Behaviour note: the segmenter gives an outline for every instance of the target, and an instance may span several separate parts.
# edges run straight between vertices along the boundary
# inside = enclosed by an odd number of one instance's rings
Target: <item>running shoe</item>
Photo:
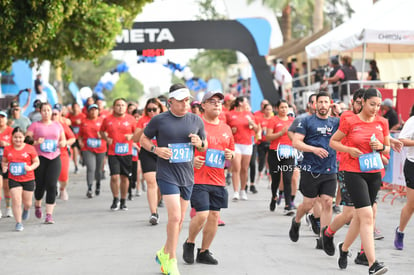
[[[311,226],[311,224],[309,216],[312,214],[307,214],[309,213],[305,214],[305,219],[306,223],[310,228]]]
[[[164,204],[163,199],[161,199],[158,204],[159,209],[160,208],[163,208],[164,206]]]
[[[6,217],[13,217],[14,216],[12,211],[11,207],[7,207],[6,210]]]
[[[128,200],[133,201],[134,199],[132,193],[132,192],[128,194]]]
[[[113,211],[119,210],[120,203],[118,198],[114,198],[113,201],[112,205],[111,205],[110,209]]]
[[[214,258],[212,254],[208,249],[203,252],[199,252],[202,250],[200,249],[198,249],[196,260],[197,263],[200,263],[212,265],[217,265],[218,263],[218,261]]]
[[[235,202],[236,202],[240,199],[239,194],[236,190],[233,195],[232,201],[233,200]]]
[[[293,242],[297,242],[299,238],[299,235],[300,223],[298,223],[295,221],[295,217],[293,217],[292,220],[291,227],[289,232],[289,236],[290,238]]]
[[[333,208],[333,212],[337,214],[341,213],[341,209],[340,206],[336,205],[334,205]]]
[[[42,212],[41,207],[35,207],[35,216],[39,219],[43,218],[42,217]]]
[[[397,227],[395,231],[395,234],[394,245],[397,250],[403,250],[403,246],[404,234],[405,233],[401,232],[398,231],[399,227]]]
[[[277,206],[277,202],[272,196],[269,206],[270,211],[274,212],[276,210]]]
[[[125,202],[121,202],[120,206],[120,210],[125,211],[129,210],[128,209],[128,208]]]
[[[354,261],[356,263],[354,264],[369,266],[369,264],[365,253],[363,252],[365,251],[359,251]]]
[[[318,237],[320,238],[316,238],[316,246],[315,248],[319,250],[323,250],[322,237]]]
[[[227,185],[231,185],[232,179],[231,178],[231,174],[229,173],[227,173],[226,178],[226,183]]]
[[[284,194],[279,194],[278,198],[277,199],[277,205],[281,205],[280,204],[282,200],[283,198],[284,200]]]
[[[24,209],[22,213],[22,220],[28,220],[28,219],[30,215],[30,214],[29,210]]]
[[[218,222],[218,226],[225,226],[225,222],[219,218]]]
[[[295,204],[293,203],[295,202],[291,202],[290,204],[291,208],[296,210],[297,208]]]
[[[339,253],[338,260],[338,264],[340,269],[346,269],[347,267],[347,263],[349,251],[346,252],[342,250],[343,242],[339,243],[338,246]]]
[[[139,188],[136,192],[136,196],[139,197],[142,195],[142,192]]]
[[[78,174],[79,171],[77,166],[76,165],[74,172],[74,174]]]
[[[177,259],[175,258],[168,260],[164,269],[164,274],[173,275],[180,275],[178,268],[177,261]]]
[[[377,261],[375,261],[369,269],[369,274],[372,275],[376,275],[385,274],[388,270],[388,269],[384,264],[380,263]]]
[[[45,223],[46,224],[53,224],[55,223],[51,214],[46,214]]]
[[[322,245],[323,249],[327,255],[332,256],[335,254],[335,248],[333,240],[334,237],[329,235],[327,232],[327,230],[328,226],[325,226],[322,231]]]
[[[161,271],[164,274],[168,274],[168,272],[166,270],[167,261],[169,260],[169,254],[164,253],[164,245],[161,249],[156,252],[156,256],[155,258],[156,262],[160,265]]]
[[[152,225],[157,225],[159,222],[159,217],[158,213],[152,213],[150,217],[149,222]]]
[[[100,189],[101,185],[100,182],[96,182],[96,184],[95,195],[98,196],[100,195]]]
[[[66,201],[70,198],[69,197],[68,193],[66,189],[64,189],[60,191],[60,198],[61,200]]]
[[[240,199],[246,201],[248,200],[247,193],[245,190],[241,190],[240,193]]]
[[[146,192],[147,190],[147,185],[145,181],[142,181],[141,184],[141,188],[143,192]],[[138,189],[137,192],[139,191]]]
[[[374,240],[379,240],[384,239],[384,237],[379,229],[375,228],[374,231]]]
[[[190,243],[186,240],[183,245],[183,260],[188,264],[193,264],[194,262],[194,251],[195,245],[194,243]]]
[[[255,186],[256,185],[250,185],[250,192],[254,193],[252,194],[257,194],[258,192]]]
[[[309,220],[311,224],[311,227],[314,233],[315,234],[319,236],[320,234],[320,218],[315,218],[313,214],[310,214],[309,216]]]
[[[290,216],[294,215],[295,211],[291,208],[289,207],[285,207],[283,211],[283,215],[288,216]]]
[[[15,230],[20,232],[24,230],[24,227],[22,223],[16,223],[15,228]]]
[[[88,199],[89,198],[93,198],[93,195],[92,190],[88,190],[86,195]]]

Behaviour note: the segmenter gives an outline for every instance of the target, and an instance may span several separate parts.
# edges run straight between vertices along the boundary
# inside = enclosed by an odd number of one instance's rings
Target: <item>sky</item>
[[[196,0],[155,0],[143,7],[143,11],[136,17],[135,21],[141,22],[156,21],[174,21],[197,20],[196,16],[200,11]],[[144,88],[146,93],[154,95],[158,93],[164,93],[168,90],[171,79],[171,71],[159,64],[150,64],[146,63],[136,64],[136,51],[114,51],[114,57],[126,61],[129,66],[131,74],[144,84]],[[263,17],[268,20],[272,28],[272,32],[270,42],[270,48],[275,48],[281,45],[283,40],[279,25],[273,12],[269,8],[265,7],[261,4],[261,0],[257,0],[251,4],[247,4],[247,0],[213,0],[216,8],[219,13],[224,14],[231,19],[250,17]],[[165,58],[181,65],[185,65],[189,59],[195,56],[199,50],[196,49],[192,50],[165,50]],[[356,12],[369,8],[372,4],[372,0],[348,0],[353,8]],[[144,104],[140,102],[140,105]]]

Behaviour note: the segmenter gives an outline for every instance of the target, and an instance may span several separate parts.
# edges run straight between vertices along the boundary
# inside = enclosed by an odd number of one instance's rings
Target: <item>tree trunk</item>
[[[286,42],[290,40],[291,40],[291,8],[289,3],[283,8],[282,15],[282,27],[283,41]]]
[[[313,32],[315,33],[323,29],[323,14],[324,0],[315,0],[315,3],[313,17]]]

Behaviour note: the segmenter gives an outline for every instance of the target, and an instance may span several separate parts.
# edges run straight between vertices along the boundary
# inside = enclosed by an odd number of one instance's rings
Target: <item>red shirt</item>
[[[111,116],[111,112],[109,110],[103,109],[101,110],[99,110],[99,117],[103,118],[102,119],[102,120],[109,116],[110,114]]]
[[[263,142],[266,142],[266,136],[268,128],[269,123],[273,117],[266,118],[263,116],[257,116],[256,119],[260,125],[261,127],[261,138],[257,143],[259,144]]]
[[[373,151],[369,145],[370,140],[372,135],[375,134],[376,139],[382,143],[384,142],[384,138],[389,135],[388,121],[382,117],[376,116],[373,122],[366,122],[361,120],[358,115],[353,116],[349,116],[340,122],[339,130],[347,136],[347,146],[352,147],[358,148],[363,154],[371,153]],[[344,171],[353,172],[361,172],[358,158],[354,158],[348,153],[344,153],[342,157],[342,167]],[[371,173],[380,172],[380,170],[368,171]]]
[[[346,153],[342,152],[337,152],[337,159],[339,163],[338,171],[344,171],[343,166],[343,155]],[[343,123],[342,121],[351,116],[356,115],[353,111],[349,110],[343,112],[340,117],[340,124]],[[341,141],[342,144],[347,145],[347,136],[345,136]]]
[[[287,120],[283,120],[278,117],[279,116],[275,116],[269,121],[268,126],[268,132],[271,128],[272,129],[274,134],[275,133],[280,132],[286,126],[287,130],[294,120],[294,118],[290,117],[289,116]],[[277,150],[279,145],[280,144],[292,146],[292,142],[288,136],[287,131],[281,136],[282,137],[277,138],[270,143],[269,149],[273,150]]]
[[[227,113],[227,123],[231,128],[236,127],[237,129],[236,133],[232,134],[234,135],[234,140],[236,144],[251,145],[252,143],[252,136],[254,136],[255,132],[251,129],[249,127],[249,121],[247,118],[248,116],[251,120],[255,121],[255,118],[251,112],[247,111],[245,111],[239,112],[234,110]]]
[[[84,113],[80,113],[76,115],[74,115],[70,113],[68,116],[69,120],[70,119],[73,132],[74,133],[76,138],[78,138],[80,127],[81,124],[83,119],[87,118],[86,117]]]
[[[234,151],[234,139],[230,127],[224,123],[220,121],[218,125],[209,123],[203,119],[207,136],[208,148],[206,152],[198,152],[198,150],[195,150],[195,156],[203,156],[206,161],[204,165],[199,169],[194,169],[194,180],[195,184],[204,184],[220,186],[225,186],[225,179],[224,168],[213,167],[209,165],[206,155],[210,156],[210,161],[216,164],[220,164],[224,167],[224,160],[220,161],[216,161],[217,154],[211,154],[211,149],[221,151],[222,154],[226,148]]]
[[[101,128],[103,120],[100,116],[97,119],[93,120],[86,118],[81,122],[80,128],[79,137],[82,138],[83,146],[81,150],[84,151],[90,151],[96,153],[102,153],[106,152],[107,148],[107,144],[105,140],[99,137],[98,133]],[[99,145],[100,142],[100,147]]]
[[[70,128],[66,123],[59,122],[61,125],[63,129],[65,136],[66,140],[71,139],[76,137]],[[63,147],[60,147],[61,155],[63,157],[69,157],[69,154],[67,146]]]
[[[31,181],[35,179],[35,175],[33,170],[31,171],[25,171],[25,169],[21,170],[21,166],[27,165],[29,166],[33,164],[32,160],[38,156],[34,147],[30,145],[25,144],[23,148],[19,150],[16,150],[13,145],[8,146],[4,148],[4,157],[7,158],[8,166],[8,178],[18,182],[26,182]],[[22,172],[23,170],[23,175],[18,175],[14,173]]]
[[[112,144],[109,145],[108,151],[108,155],[132,155],[132,145],[133,141],[126,139],[125,135],[134,134],[136,127],[137,122],[134,117],[128,114],[124,114],[126,115],[119,117],[111,115],[104,119],[100,130],[107,133],[108,137],[112,139]]]
[[[7,125],[4,131],[0,133],[0,141],[7,142],[5,143],[11,144],[11,140],[13,128]],[[0,159],[3,155],[4,147],[0,147]]]
[[[144,130],[143,129],[147,126],[151,119],[149,116],[145,116],[146,115],[142,116],[138,121],[137,124],[137,128]],[[152,139],[153,144],[157,146],[157,141],[154,137],[154,139]]]

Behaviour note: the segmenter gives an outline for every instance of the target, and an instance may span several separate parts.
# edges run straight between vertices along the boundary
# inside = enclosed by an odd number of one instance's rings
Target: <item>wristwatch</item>
[[[153,144],[150,150],[151,153],[154,153],[156,148],[155,144],[154,146]]]

